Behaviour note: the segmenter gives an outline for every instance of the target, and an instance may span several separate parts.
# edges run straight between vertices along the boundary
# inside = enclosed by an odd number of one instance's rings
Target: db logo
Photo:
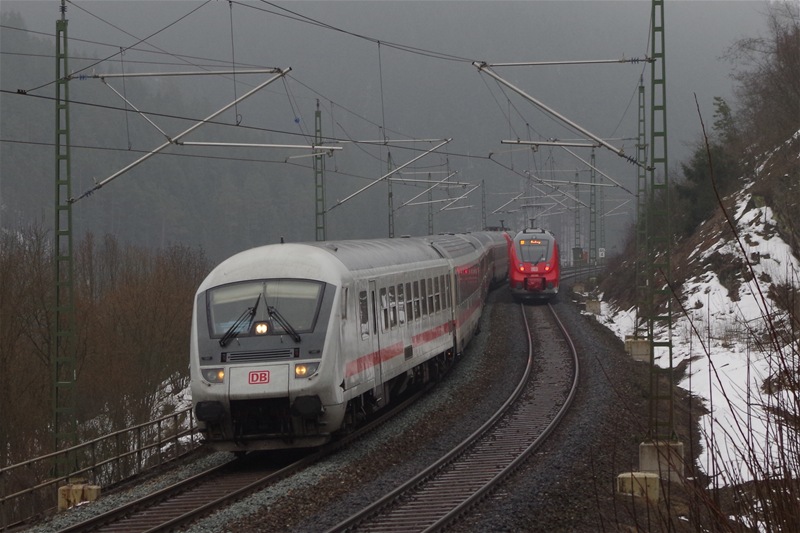
[[[270,371],[266,370],[260,371],[253,371],[249,372],[248,379],[248,384],[264,384],[269,383],[270,379]]]

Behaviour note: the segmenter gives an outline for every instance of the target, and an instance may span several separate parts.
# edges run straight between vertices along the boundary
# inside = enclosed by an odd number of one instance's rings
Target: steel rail
[[[451,523],[484,497],[522,464],[527,457],[544,442],[569,409],[576,392],[579,373],[577,354],[574,346],[552,307],[548,306],[558,328],[567,340],[569,357],[560,363],[573,367],[572,379],[567,391],[550,391],[553,397],[564,394],[565,398],[555,414],[551,413],[554,399],[544,406],[548,413],[542,413],[537,402],[522,401],[533,367],[533,343],[524,305],[520,305],[529,350],[526,368],[517,386],[508,399],[489,420],[465,440],[435,463],[397,488],[332,528],[327,532],[356,531],[362,523],[370,531],[435,531]],[[531,441],[520,450],[520,441],[530,437]]]
[[[241,466],[249,460],[249,456],[233,460],[177,482],[145,496],[62,529],[59,533],[67,533],[91,531],[134,531],[138,533],[174,530],[227,506],[294,474],[330,455],[386,423],[427,392],[434,384],[429,383],[379,417],[349,434],[322,447],[316,451],[280,468],[261,468],[260,472],[240,472]]]

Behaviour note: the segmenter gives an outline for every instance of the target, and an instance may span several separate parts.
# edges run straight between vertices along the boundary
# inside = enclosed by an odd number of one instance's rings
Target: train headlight
[[[551,270],[551,266],[550,264],[546,264],[545,267],[545,272],[549,272]]]
[[[225,371],[223,368],[207,368],[201,370],[202,375],[205,380],[211,383],[224,383]]]
[[[257,322],[254,326],[253,331],[254,331],[256,335],[266,335],[269,331],[269,323],[267,322]]]
[[[519,264],[518,268],[520,272],[524,272],[524,264]]]
[[[319,362],[315,362],[313,363],[301,363],[295,365],[295,378],[304,378],[312,376],[317,370],[319,366]]]

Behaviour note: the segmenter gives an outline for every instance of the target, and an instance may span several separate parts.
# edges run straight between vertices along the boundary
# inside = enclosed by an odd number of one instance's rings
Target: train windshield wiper
[[[277,308],[267,305],[267,311],[270,317],[278,322],[281,326],[291,337],[295,342],[300,343],[301,341],[301,337],[295,329],[277,309]]]
[[[259,294],[254,305],[252,307],[248,307],[230,327],[220,339],[219,343],[221,347],[225,347],[231,339],[235,338],[241,331],[241,327],[247,320],[247,328],[249,328],[255,316],[261,298],[261,294]]]

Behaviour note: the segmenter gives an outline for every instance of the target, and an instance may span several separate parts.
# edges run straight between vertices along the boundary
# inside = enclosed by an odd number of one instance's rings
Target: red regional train
[[[190,346],[191,389],[195,415],[207,443],[214,449],[242,453],[252,450],[316,447],[326,442],[339,431],[347,430],[411,386],[438,377],[475,334],[489,288],[506,280],[508,269],[507,235],[499,231],[409,238],[274,244],[244,251],[223,262],[210,273],[196,292]]]
[[[553,234],[545,229],[535,228],[528,228],[518,233],[509,244],[509,285],[513,296],[516,301],[539,299],[555,299],[559,291],[560,273],[560,262],[558,242]]]

